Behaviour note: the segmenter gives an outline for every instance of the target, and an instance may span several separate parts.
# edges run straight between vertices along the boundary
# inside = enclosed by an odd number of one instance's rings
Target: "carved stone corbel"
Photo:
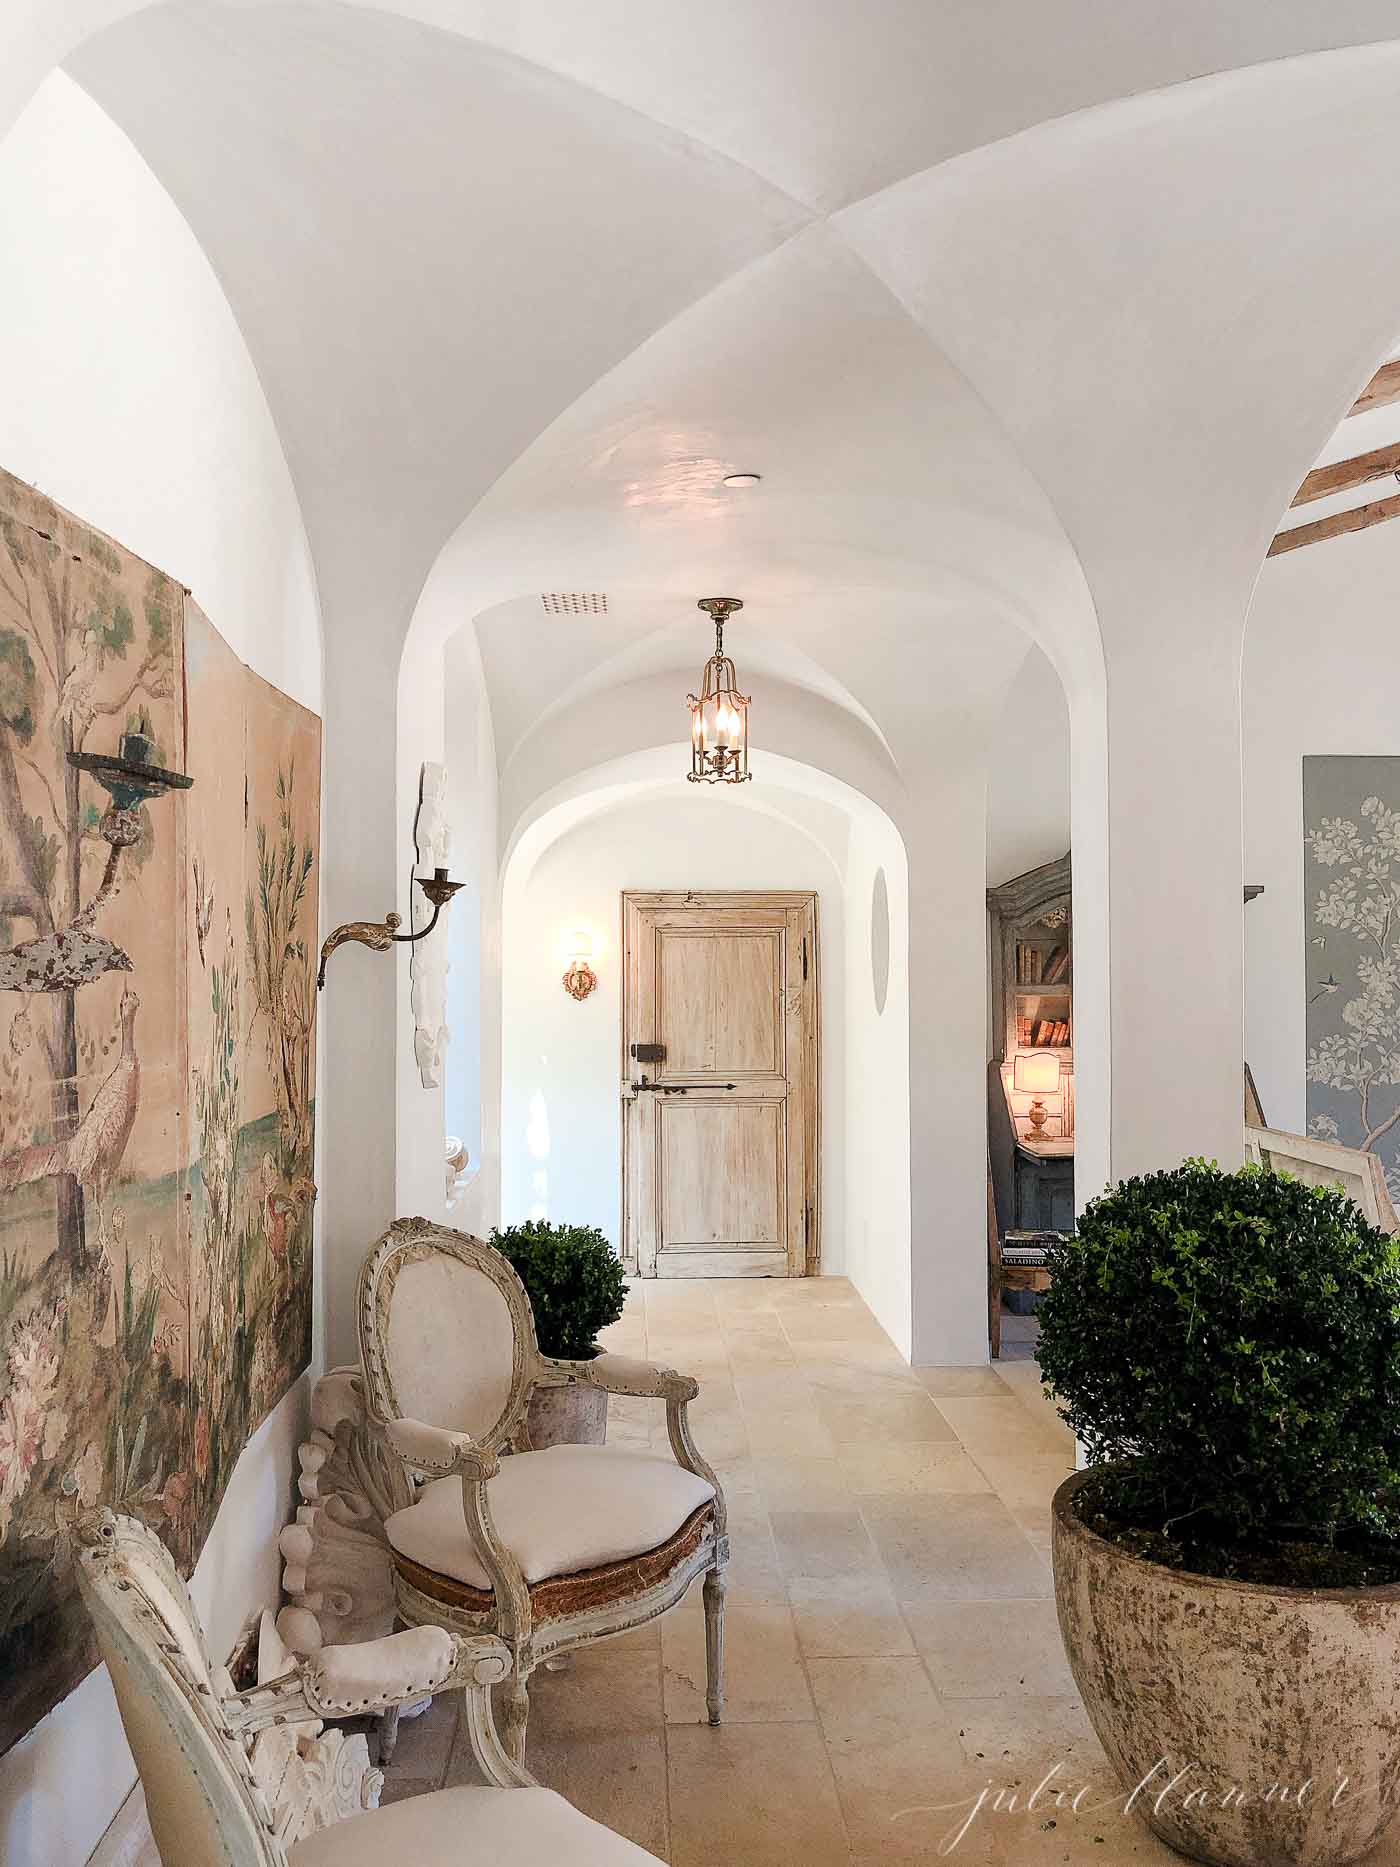
[[[402,1466],[368,1418],[362,1374],[358,1368],[344,1367],[327,1372],[314,1386],[311,1405],[312,1434],[299,1451],[301,1507],[278,1541],[284,1561],[283,1585],[290,1602],[278,1615],[277,1630],[292,1652],[311,1653],[323,1645],[378,1638],[392,1631],[395,1618],[393,1566],[383,1528],[385,1519],[411,1502],[410,1484]]]

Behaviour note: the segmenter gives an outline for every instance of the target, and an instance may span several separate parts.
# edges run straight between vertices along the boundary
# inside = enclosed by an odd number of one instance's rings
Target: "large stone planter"
[[[1059,1621],[1071,1668],[1095,1730],[1122,1782],[1134,1810],[1169,1845],[1213,1867],[1343,1867],[1371,1850],[1400,1804],[1400,1586],[1322,1591],[1273,1588],[1183,1574],[1126,1554],[1085,1527],[1073,1512],[1073,1499],[1090,1474],[1079,1472],[1062,1484],[1053,1502],[1053,1560]]]
[[[528,1405],[526,1421],[532,1449],[539,1451],[558,1444],[603,1444],[606,1439],[608,1396],[606,1390],[580,1382],[551,1387],[536,1386]]]

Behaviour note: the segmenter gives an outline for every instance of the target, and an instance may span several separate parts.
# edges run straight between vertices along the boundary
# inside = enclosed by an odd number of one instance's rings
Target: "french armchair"
[[[558,1361],[539,1353],[527,1294],[505,1257],[481,1241],[418,1218],[392,1225],[362,1266],[357,1305],[369,1409],[416,1485],[414,1501],[386,1519],[399,1617],[410,1627],[435,1624],[463,1634],[495,1633],[509,1650],[512,1671],[504,1688],[504,1747],[523,1763],[530,1675],[545,1659],[636,1627],[678,1604],[695,1578],[704,1575],[708,1721],[720,1723],[723,1701],[723,1614],[728,1543],[723,1488],[693,1443],[687,1409],[699,1390],[691,1377],[607,1352],[590,1361]],[[670,1454],[601,1445],[530,1449],[525,1415],[535,1387],[576,1381],[665,1404]]]
[[[212,1665],[191,1600],[166,1549],[143,1523],[103,1510],[80,1524],[77,1574],[144,1788],[150,1826],[163,1867],[373,1867],[410,1859],[418,1867],[541,1867],[567,1858],[572,1867],[659,1867],[655,1857],[584,1816],[552,1791],[543,1789],[503,1751],[493,1721],[489,1688],[509,1672],[509,1651],[492,1636],[459,1637],[439,1628],[418,1627],[375,1641],[326,1649],[311,1659],[294,1659],[287,1674],[244,1692],[235,1691],[225,1670]],[[257,1732],[279,1723],[352,1716],[455,1687],[464,1690],[470,1740],[487,1785],[445,1789],[355,1816],[285,1846],[249,1761]]]

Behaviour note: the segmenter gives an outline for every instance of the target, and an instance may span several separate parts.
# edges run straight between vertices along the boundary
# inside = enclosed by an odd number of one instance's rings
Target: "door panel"
[[[624,1000],[624,1259],[644,1276],[801,1275],[817,1268],[817,1047],[818,1029],[816,900],[810,893],[627,894],[623,900]],[[634,1043],[652,1047],[652,1060],[639,1064],[630,1056]]]
[[[781,936],[772,932],[727,932],[702,928],[662,929],[658,933],[658,1011],[661,1029],[667,1033],[666,1075],[782,1073]]]
[[[786,1178],[786,1126],[782,1102],[732,1103],[675,1097],[660,1104],[660,1190],[661,1230],[666,1249],[703,1248],[772,1249],[782,1238],[782,1196]]]

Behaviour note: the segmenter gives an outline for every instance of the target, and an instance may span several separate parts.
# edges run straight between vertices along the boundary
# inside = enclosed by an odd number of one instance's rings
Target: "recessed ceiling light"
[[[745,488],[759,484],[762,476],[756,473],[748,472],[739,472],[724,476],[722,484],[727,487],[736,488]]]

